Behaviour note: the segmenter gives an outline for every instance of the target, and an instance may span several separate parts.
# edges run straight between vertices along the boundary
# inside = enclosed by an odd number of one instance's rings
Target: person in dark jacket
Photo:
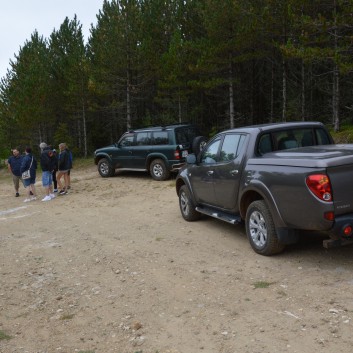
[[[7,163],[8,169],[9,171],[12,175],[13,182],[15,190],[15,196],[17,197],[21,196],[19,194],[19,182],[22,181],[20,169],[21,168],[22,160],[23,156],[20,153],[20,152],[19,148],[15,148],[13,149],[12,150],[12,156],[8,158]]]
[[[60,190],[59,194],[62,195],[68,194],[67,193],[69,183],[68,176],[68,172],[70,169],[71,164],[70,159],[70,157],[65,143],[60,143],[59,146],[60,152],[58,160],[58,169],[57,180]],[[61,180],[62,176],[64,176],[64,185],[63,187],[62,182]]]
[[[54,193],[58,192],[57,185],[57,180],[58,162],[58,157],[56,151],[56,149],[52,149],[53,155],[52,157],[53,163],[54,168],[52,173],[52,177],[54,188]]]
[[[29,179],[23,179],[23,183],[27,191],[27,198],[23,201],[26,202],[32,201],[36,200],[36,191],[35,186],[36,176],[37,162],[35,158],[32,154],[32,150],[30,147],[26,147],[25,152],[25,156],[23,157],[21,166],[20,170],[21,174],[26,171],[30,169],[30,175],[31,175]]]
[[[45,189],[46,194],[42,201],[49,201],[56,197],[55,196],[53,192],[53,186],[52,173],[54,168],[53,153],[49,146],[44,142],[43,141],[40,145],[41,150],[40,163],[42,171],[42,182],[43,186]]]

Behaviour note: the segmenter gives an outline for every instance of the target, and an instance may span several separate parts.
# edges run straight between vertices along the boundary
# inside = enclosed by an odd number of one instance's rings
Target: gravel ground
[[[281,353],[290,352],[311,353],[352,352],[353,282],[352,246],[327,250],[322,247],[322,238],[303,236],[299,244],[289,247],[282,254],[272,257],[263,257],[253,252],[246,238],[243,226],[235,226],[205,217],[194,223],[185,222],[181,217],[173,180],[155,182],[145,173],[125,173],[106,179],[100,178],[94,166],[72,170],[72,191],[49,202],[23,203],[24,191],[19,199],[14,197],[11,178],[5,170],[0,170],[0,353],[198,353]],[[36,178],[38,191],[43,196],[40,178]]]

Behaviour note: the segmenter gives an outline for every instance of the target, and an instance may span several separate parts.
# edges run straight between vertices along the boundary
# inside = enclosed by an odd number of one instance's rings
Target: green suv
[[[129,131],[122,135],[118,142],[112,145],[97,149],[94,153],[94,159],[95,163],[98,167],[99,174],[103,177],[109,177],[114,175],[116,170],[149,171],[153,179],[160,181],[169,178],[171,172],[176,172],[184,165],[186,156],[190,153],[198,153],[206,142],[205,137],[201,136],[200,132],[194,125],[186,124],[177,124],[165,126],[151,127]]]

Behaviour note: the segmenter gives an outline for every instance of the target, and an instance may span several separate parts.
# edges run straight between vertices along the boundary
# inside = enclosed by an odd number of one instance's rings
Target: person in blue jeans
[[[49,201],[55,198],[55,196],[53,192],[53,182],[52,175],[53,177],[54,164],[55,162],[53,158],[53,152],[49,146],[44,142],[43,141],[40,145],[41,150],[40,163],[42,171],[42,184],[45,189],[46,194],[42,201]]]
[[[19,188],[20,180],[22,183],[21,173],[20,171],[23,157],[20,153],[19,147],[15,147],[17,148],[12,149],[12,156],[8,158],[7,164],[9,172],[12,174],[12,177],[15,190],[15,196],[18,197],[20,196],[19,192]]]
[[[21,166],[20,171],[21,174],[29,169],[31,177],[28,179],[23,179],[23,183],[27,191],[27,198],[23,201],[26,202],[32,201],[36,200],[36,191],[35,186],[36,176],[37,162],[35,158],[32,154],[32,150],[31,147],[26,147],[25,152],[25,156],[23,157]]]

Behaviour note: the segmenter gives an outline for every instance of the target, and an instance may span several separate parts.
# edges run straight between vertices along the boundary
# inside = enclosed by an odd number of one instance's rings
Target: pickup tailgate
[[[353,213],[353,144],[335,144],[333,145],[326,145],[296,148],[290,150],[273,152],[266,154],[256,162],[262,164],[279,165],[277,166],[305,167],[313,170],[315,174],[315,169],[325,171],[329,176],[331,183],[333,195],[333,200],[336,216],[349,213]]]
[[[330,179],[333,192],[333,197],[335,212],[336,215],[339,215],[349,213],[353,213],[353,163],[348,165],[343,165],[334,167],[330,167],[327,169],[327,173]]]

